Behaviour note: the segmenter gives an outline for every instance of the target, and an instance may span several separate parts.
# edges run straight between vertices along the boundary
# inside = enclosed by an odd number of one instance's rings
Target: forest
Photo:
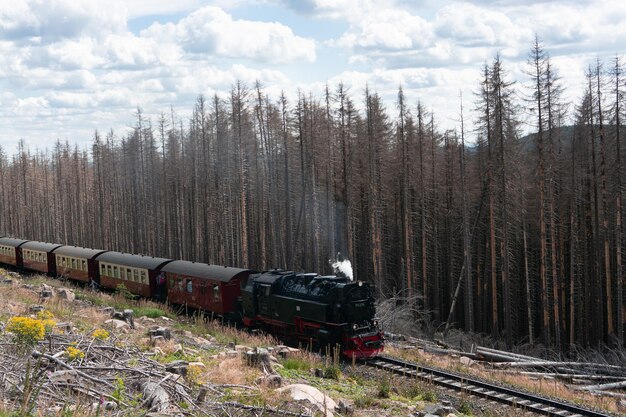
[[[197,97],[191,117],[182,118],[169,109],[153,120],[137,109],[129,132],[95,131],[90,150],[58,140],[51,149],[28,149],[21,140],[14,156],[0,149],[0,234],[23,238],[263,270],[273,268],[332,273],[329,261],[339,255],[351,260],[356,278],[371,283],[378,298],[397,297],[417,306],[416,326],[440,326],[447,322],[467,331],[483,333],[511,344],[539,343],[563,352],[574,346],[623,346],[625,316],[623,283],[622,142],[626,84],[622,57],[591,62],[585,72],[587,83],[575,104],[563,100],[564,87],[546,49],[537,39],[530,49],[526,69],[529,81],[515,83],[499,55],[486,63],[470,97],[458,97],[458,127],[443,131],[425,102],[408,103],[400,85],[394,103],[385,103],[374,90],[350,91],[342,84],[330,86],[319,96],[299,91],[296,99],[268,96],[262,84],[235,83],[227,96]]]

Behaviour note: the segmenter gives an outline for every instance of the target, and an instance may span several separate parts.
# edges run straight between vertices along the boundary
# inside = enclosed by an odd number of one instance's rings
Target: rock
[[[56,384],[60,383],[67,384],[73,384],[77,383],[78,379],[78,372],[75,370],[62,370],[58,371],[52,372],[47,375],[51,383]]]
[[[104,307],[100,309],[97,310],[113,316],[114,310],[114,308],[112,307]]]
[[[343,415],[352,415],[354,412],[354,405],[346,400],[341,399],[338,403],[335,409],[337,412]]]
[[[465,356],[461,356],[459,360],[461,364],[465,366],[470,367],[475,364],[476,361],[473,360]]]
[[[209,349],[213,347],[212,343],[208,340],[202,337],[197,336],[193,336],[189,338],[193,341],[193,343],[202,349]]]
[[[32,305],[29,307],[29,311],[36,313],[44,310],[44,306],[40,305]]]
[[[315,377],[322,378],[324,377],[324,370],[320,368],[316,368],[314,371],[314,373]]]
[[[305,384],[293,384],[279,389],[276,391],[281,393],[285,392],[289,393],[294,400],[299,401],[307,401],[317,408],[322,413],[327,417],[333,417],[332,409],[334,411],[337,405],[333,399],[324,394],[316,388]]]
[[[236,342],[228,342],[227,347],[229,349],[235,349],[236,344],[234,343]]]
[[[57,296],[61,299],[63,299],[69,302],[73,302],[75,299],[75,293],[71,290],[67,288],[61,288],[57,290]]]
[[[117,319],[109,319],[104,322],[104,324],[108,325],[117,330],[128,329],[126,330],[130,329],[130,325],[125,321],[124,321]]]
[[[446,407],[440,404],[429,404],[424,408],[423,412],[427,414],[428,415],[434,415],[438,416],[443,417],[449,414],[450,410]]]
[[[152,318],[145,316],[143,316],[138,319],[139,320],[146,323],[156,323],[156,320],[153,318]]]
[[[160,320],[168,322],[168,321],[172,321],[173,320],[169,318],[164,316],[162,316],[161,315]]]
[[[618,399],[620,400],[616,400],[616,402],[617,410],[623,413],[626,413],[626,399]]]
[[[251,350],[251,348],[247,346],[243,345],[235,345],[233,349],[234,350],[240,353],[243,353]]]
[[[205,369],[207,368],[205,364],[203,362],[197,361],[195,362],[189,362],[188,366],[192,366],[199,367],[203,369]]]

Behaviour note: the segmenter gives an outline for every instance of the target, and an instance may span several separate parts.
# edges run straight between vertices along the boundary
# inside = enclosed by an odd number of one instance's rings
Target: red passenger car
[[[22,255],[21,246],[25,243],[29,241],[27,240],[19,239],[7,237],[2,237],[0,240],[0,263],[8,264],[16,266],[22,266]]]
[[[98,249],[94,249],[71,246],[62,246],[54,251],[57,275],[67,277],[79,281],[88,282],[92,279],[98,282],[99,272],[95,258],[106,251]]]
[[[205,264],[186,261],[173,261],[162,268],[167,280],[168,292],[168,302],[183,305],[212,312],[231,319],[239,311],[238,300],[241,293],[240,286],[240,281],[254,271],[246,269]]]
[[[64,245],[33,241],[29,241],[21,245],[22,258],[23,266],[24,268],[54,275],[56,271],[55,265],[54,250]]]
[[[95,257],[98,263],[99,279],[99,284],[104,287],[116,290],[121,283],[132,293],[143,297],[164,300],[167,292],[164,276],[161,272],[161,268],[173,260],[162,258],[156,258],[147,256],[116,252],[105,252]]]

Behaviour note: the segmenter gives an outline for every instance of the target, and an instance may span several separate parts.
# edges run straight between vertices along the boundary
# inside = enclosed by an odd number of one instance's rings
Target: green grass
[[[162,309],[156,307],[144,306],[138,307],[131,307],[136,317],[141,317],[145,316],[151,318],[167,317],[171,314]]]
[[[285,369],[290,370],[301,371],[308,372],[312,368],[312,364],[308,361],[303,358],[296,357],[290,358],[285,359],[282,363]]]

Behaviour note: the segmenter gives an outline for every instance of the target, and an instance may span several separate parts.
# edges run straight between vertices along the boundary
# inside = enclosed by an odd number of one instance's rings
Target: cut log
[[[170,402],[170,397],[166,390],[160,386],[160,383],[150,382],[145,382],[141,384],[144,401],[142,405],[148,407],[151,412],[167,412]]]
[[[542,359],[519,354],[512,353],[478,346],[476,349],[476,355],[479,357],[483,357],[498,362],[528,362],[541,361]]]
[[[612,383],[593,385],[588,385],[580,387],[576,388],[580,390],[593,391],[600,391],[613,389],[617,389],[626,388],[626,381],[622,381],[618,382]]]
[[[508,362],[494,363],[493,366],[497,368],[512,368],[535,367],[562,367],[585,368],[595,369],[601,372],[604,371],[611,370],[623,372],[626,374],[626,368],[614,365],[602,364],[597,363],[575,362],[546,361],[524,362],[516,362]]]
[[[501,370],[500,372],[506,373],[506,374],[523,375],[531,377],[551,377],[567,381],[582,380],[596,381],[623,380],[623,378],[621,377],[605,375],[585,374],[576,373],[574,374],[568,373],[546,372],[525,371],[513,370]]]

